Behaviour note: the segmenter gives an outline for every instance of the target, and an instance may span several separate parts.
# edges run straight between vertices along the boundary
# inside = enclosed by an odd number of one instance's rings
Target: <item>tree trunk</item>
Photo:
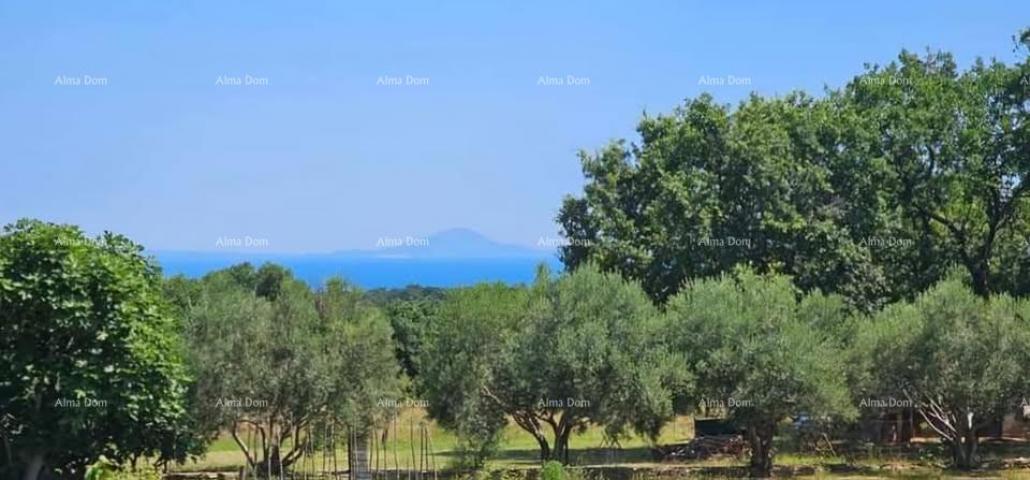
[[[538,433],[531,432],[538,443],[540,450],[540,456],[541,462],[545,462],[551,459],[552,452],[546,438]]]
[[[952,443],[953,460],[956,468],[963,470],[969,470],[978,466],[977,457],[978,441],[977,432],[973,429],[965,429],[964,434],[956,437]]]
[[[540,451],[540,458],[541,462],[545,462],[551,459],[552,452],[545,435],[540,430],[539,425],[533,417],[529,414],[517,412],[510,412],[517,425],[532,436],[538,443]]]
[[[985,298],[989,296],[990,292],[990,286],[989,282],[990,276],[990,268],[986,259],[978,261],[969,268],[971,276],[973,291],[978,295]]]
[[[266,470],[270,477],[278,477],[283,473],[280,455],[280,446],[273,444],[269,449],[269,456],[265,459],[267,467]]]
[[[569,450],[568,446],[570,434],[572,430],[571,426],[566,425],[563,430],[556,435],[554,452],[554,459],[558,460],[565,464],[569,464]]]
[[[904,418],[904,426],[901,437],[905,443],[910,443],[915,435],[915,419],[916,413],[914,407],[904,407],[902,410]]]
[[[285,473],[284,469],[285,465],[282,462],[279,445],[272,444],[265,448],[263,457],[255,467],[256,473],[260,476],[271,478],[276,478]]]
[[[44,455],[40,452],[32,454],[29,458],[22,476],[22,480],[37,480],[44,465]]]
[[[773,463],[772,462],[772,445],[775,429],[775,423],[770,421],[753,422],[749,425],[747,433],[751,451],[749,470],[749,476],[752,478],[767,478],[771,477]]]

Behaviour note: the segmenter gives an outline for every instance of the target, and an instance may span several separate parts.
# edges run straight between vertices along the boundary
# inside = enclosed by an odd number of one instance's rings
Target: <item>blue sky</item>
[[[124,233],[153,249],[214,250],[217,238],[258,237],[271,252],[310,252],[373,247],[379,237],[425,236],[452,227],[467,227],[506,243],[533,245],[542,236],[556,236],[554,218],[562,196],[579,191],[582,184],[576,151],[596,149],[615,137],[631,138],[641,112],[662,113],[707,89],[723,102],[736,102],[753,90],[767,95],[841,84],[869,63],[890,62],[902,48],[949,50],[966,66],[977,56],[1013,59],[1011,36],[1030,22],[1030,2],[705,2],[513,2],[276,2],[230,1],[48,2],[0,1],[0,224],[25,216],[78,224],[91,233],[106,229]],[[698,85],[703,77],[749,79],[745,85]],[[553,85],[539,77],[570,78],[578,85]]]

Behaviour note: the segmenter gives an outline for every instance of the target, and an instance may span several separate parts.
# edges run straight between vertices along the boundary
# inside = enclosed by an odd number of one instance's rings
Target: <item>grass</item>
[[[982,451],[985,462],[996,468],[974,472],[955,472],[942,469],[947,455],[940,446],[932,444],[906,449],[877,449],[851,454],[820,455],[792,451],[787,445],[780,445],[774,464],[788,470],[796,469],[796,478],[852,478],[857,479],[880,478],[896,478],[900,479],[973,478],[1030,479],[1030,469],[997,469],[1003,459],[1030,458],[1030,444],[1022,442],[986,444]],[[652,472],[663,471],[661,478],[727,478],[725,471],[746,466],[746,459],[725,456],[687,462],[669,463],[657,462],[653,459],[646,439],[634,436],[623,440],[619,449],[605,448],[602,428],[590,427],[570,439],[570,461],[575,466],[602,466],[613,469],[638,470],[652,469],[650,475],[639,471],[628,474],[627,480],[657,477]],[[417,455],[413,463],[412,448],[417,453],[420,448],[418,434],[420,424],[426,424],[436,469],[444,470],[457,459],[455,436],[438,427],[420,409],[410,409],[402,412],[398,420],[398,438],[394,438],[391,430],[387,444],[386,470],[417,468]],[[539,467],[539,451],[534,438],[513,424],[505,428],[499,450],[487,465],[488,470]],[[244,456],[230,436],[224,434],[211,445],[207,454],[198,461],[174,467],[176,472],[219,471],[237,471],[244,463]],[[665,444],[685,442],[693,437],[693,423],[689,417],[681,417],[666,426],[659,437],[659,443]],[[318,453],[294,467],[299,471],[320,471],[324,462],[332,460]],[[347,450],[342,446],[335,451],[339,469],[346,469]],[[619,477],[610,477],[606,471],[602,476],[615,480]]]
[[[397,422],[398,438],[394,440],[392,429],[387,444],[388,468],[395,468],[394,451],[396,447],[398,467],[405,469],[417,466],[417,454],[420,449],[419,434],[419,425],[425,423],[430,435],[429,439],[438,469],[445,467],[456,458],[456,438],[427,418],[422,409],[407,409],[400,414]],[[604,448],[603,429],[593,426],[579,434],[574,434],[570,441],[570,460],[575,464],[624,463],[651,461],[647,439],[634,436],[623,440],[619,450]],[[504,429],[500,450],[490,466],[495,467],[518,465],[530,466],[539,464],[539,451],[536,441],[527,433],[512,423]],[[207,454],[198,461],[175,467],[175,471],[215,471],[234,470],[244,465],[245,457],[229,434],[223,434],[209,448]],[[689,417],[681,417],[664,428],[659,439],[659,443],[672,443],[686,441],[693,437],[693,425]],[[341,446],[336,452],[338,461],[344,462],[347,457],[345,447]],[[315,463],[321,467],[322,455],[315,454]],[[416,454],[415,463],[411,462],[413,448]]]

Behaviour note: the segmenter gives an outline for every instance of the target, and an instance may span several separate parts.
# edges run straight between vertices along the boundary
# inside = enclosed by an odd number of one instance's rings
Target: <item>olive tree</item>
[[[745,427],[751,450],[750,475],[767,478],[771,473],[773,455],[772,442],[779,422],[789,417],[822,418],[836,416],[849,419],[855,413],[843,375],[842,356],[833,331],[840,325],[844,302],[813,293],[798,300],[798,292],[787,276],[760,276],[746,270],[738,270],[736,274],[692,282],[668,302],[667,313],[671,347],[686,359],[688,369],[696,376],[696,387],[703,404],[725,412],[731,420]]]
[[[959,468],[971,468],[977,465],[978,431],[1017,408],[1030,391],[1030,383],[1025,370],[1030,363],[1030,303],[1003,295],[982,298],[961,281],[952,278],[941,282],[914,300],[889,306],[860,328],[855,342],[856,362],[862,362],[864,374],[860,395],[871,398],[899,398],[913,408],[950,448],[954,465]]]
[[[523,289],[488,284],[458,291],[445,301],[432,328],[423,354],[421,386],[433,405],[429,412],[444,424],[460,431],[467,425],[479,426],[489,439],[490,428],[500,429],[506,415],[532,436],[539,446],[541,460],[555,459],[568,462],[570,436],[592,424],[604,426],[608,435],[615,438],[629,430],[655,437],[664,423],[672,416],[672,386],[686,381],[675,373],[671,356],[662,348],[659,316],[642,289],[636,284],[587,266],[555,280],[542,268],[535,285]]]
[[[202,282],[199,296],[190,299],[186,315],[192,365],[198,377],[196,406],[208,430],[228,429],[251,467],[264,474],[277,475],[298,460],[314,439],[312,429],[330,423],[345,424],[357,430],[365,429],[382,405],[393,405],[399,393],[399,369],[393,356],[389,324],[384,315],[362,299],[361,292],[338,280],[331,280],[316,293],[283,268],[269,264],[256,271],[246,264],[210,274]],[[256,434],[259,440],[256,452],[245,440],[244,431]]]
[[[6,226],[0,238],[0,435],[2,439],[0,462],[4,475],[32,480],[40,476],[81,477],[84,468],[102,455],[119,464],[144,456],[159,460],[182,460],[189,451],[178,447],[191,438],[185,405],[188,380],[173,319],[161,298],[159,269],[142,253],[142,248],[120,235],[107,233],[95,238],[87,237],[77,227],[25,220]]]
[[[519,318],[528,302],[528,295],[524,288],[484,283],[451,291],[440,306],[436,320],[429,325],[418,361],[420,371],[416,384],[419,392],[429,403],[428,414],[444,427],[457,433],[463,461],[473,467],[481,467],[498,444],[500,432],[506,424],[505,411],[485,395],[496,378],[496,367],[508,361],[507,357],[515,341],[514,334]]]

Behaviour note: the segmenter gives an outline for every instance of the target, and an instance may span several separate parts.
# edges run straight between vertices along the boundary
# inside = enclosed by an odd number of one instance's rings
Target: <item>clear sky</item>
[[[818,93],[826,85],[840,85],[869,63],[890,62],[902,48],[949,50],[966,66],[977,56],[1013,59],[1012,35],[1030,23],[1030,2],[863,1],[859,2],[513,1],[425,2],[85,1],[4,1],[0,1],[0,224],[25,216],[78,224],[93,233],[106,229],[124,233],[153,249],[214,250],[218,238],[258,237],[271,251],[309,252],[372,247],[381,237],[423,236],[452,227],[468,227],[502,242],[530,245],[557,232],[554,220],[562,196],[579,191],[582,183],[576,151],[596,149],[614,137],[632,138],[641,112],[662,113],[707,89],[723,102],[736,102],[752,90],[771,95],[799,88]],[[701,77],[724,78],[726,85],[699,85]]]

